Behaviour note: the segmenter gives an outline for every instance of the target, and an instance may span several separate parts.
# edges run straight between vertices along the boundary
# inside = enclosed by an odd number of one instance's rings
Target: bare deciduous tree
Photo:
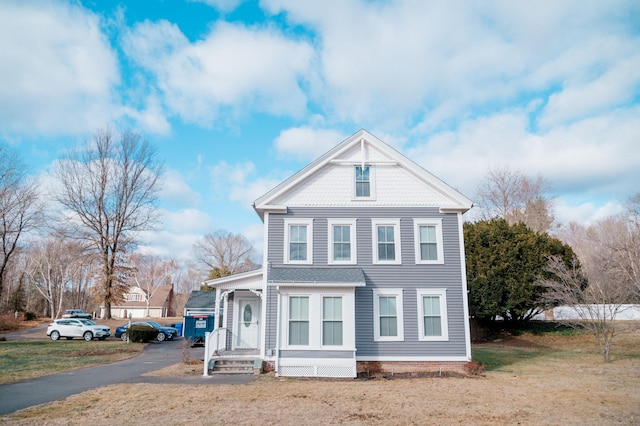
[[[143,290],[146,296],[146,316],[150,317],[150,305],[151,299],[158,289],[163,286],[172,285],[171,278],[174,271],[178,268],[176,262],[171,260],[163,260],[156,256],[146,256],[137,254],[130,257],[133,268],[131,275],[131,280],[135,286]]]
[[[40,224],[41,214],[41,208],[39,203],[36,182],[27,176],[25,165],[16,153],[3,144],[0,144],[0,302],[3,297],[5,276],[12,257],[15,253],[20,239],[24,234],[35,228]]]
[[[48,239],[36,242],[30,247],[27,256],[26,272],[30,279],[31,284],[45,299],[49,306],[49,312],[52,319],[57,318],[62,311],[65,292],[69,291],[81,261],[83,249],[81,245],[74,242],[65,241],[59,238],[49,237]]]
[[[186,262],[181,262],[180,267],[173,270],[172,273],[171,280],[174,285],[175,297],[175,306],[176,312],[183,312],[185,305],[192,291],[199,289],[202,282],[207,276],[207,271],[205,270],[193,261],[188,261]]]
[[[72,152],[58,162],[52,173],[61,186],[55,198],[67,211],[67,229],[70,235],[85,241],[96,250],[101,262],[100,298],[104,306],[104,318],[111,318],[111,305],[119,299],[125,284],[123,280],[118,279],[118,271],[124,253],[136,244],[135,232],[152,229],[156,218],[155,211],[159,177],[162,172],[162,164],[158,162],[155,148],[134,132],[122,132],[117,140],[111,130],[103,130],[96,133],[91,143],[87,142],[83,148]]]
[[[578,317],[577,321],[573,316],[565,318],[561,317],[557,319],[577,328],[584,328],[594,335],[598,343],[605,362],[609,362],[611,358],[611,348],[614,338],[619,331],[616,316],[625,309],[623,305],[630,295],[629,287],[610,278],[607,269],[597,270],[591,270],[588,277],[588,282],[582,270],[574,264],[572,268],[568,268],[562,260],[556,257],[551,257],[546,270],[555,275],[555,280],[540,280],[539,284],[545,286],[548,290],[544,297],[545,301],[554,304],[563,305]]]
[[[225,231],[218,231],[216,232],[207,234],[196,242],[193,247],[195,259],[201,264],[211,271],[218,271],[218,276],[225,276],[241,272],[245,272],[257,268],[251,258],[253,247],[242,235],[230,233]]]
[[[600,346],[606,362],[610,360],[610,351],[612,342],[619,328],[615,316],[626,308],[622,305],[637,301],[640,275],[640,249],[638,229],[634,224],[632,209],[631,214],[614,216],[601,220],[588,227],[572,224],[563,231],[563,238],[570,244],[580,260],[581,270],[566,270],[554,259],[549,260],[549,268],[565,279],[557,283],[547,281],[543,283],[550,290],[547,297],[559,303],[573,306],[581,321],[572,324],[587,327],[595,336]]]
[[[536,231],[545,232],[551,229],[554,221],[551,205],[551,200],[544,194],[550,189],[550,184],[539,175],[534,178],[528,177],[507,167],[491,168],[482,182],[477,187],[477,197],[482,219],[489,220],[495,218],[504,218],[510,225],[521,222]]]
[[[636,295],[635,302],[640,302],[640,192],[632,198],[628,204],[629,221],[626,235],[623,246],[622,256],[625,273],[633,284]]]

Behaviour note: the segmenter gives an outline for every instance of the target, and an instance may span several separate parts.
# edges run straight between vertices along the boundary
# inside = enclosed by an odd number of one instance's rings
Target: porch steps
[[[254,368],[256,368],[256,364],[260,360],[248,359],[223,358],[219,359],[214,359],[210,374],[254,374]]]

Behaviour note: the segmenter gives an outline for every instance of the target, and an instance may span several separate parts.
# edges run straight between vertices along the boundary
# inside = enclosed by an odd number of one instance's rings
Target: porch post
[[[221,300],[220,289],[218,288],[215,289],[216,294],[215,299],[214,323],[214,329],[218,329],[219,327],[220,307],[220,302]]]

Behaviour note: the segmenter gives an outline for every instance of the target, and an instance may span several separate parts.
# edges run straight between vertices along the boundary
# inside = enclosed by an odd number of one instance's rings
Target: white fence
[[[625,304],[623,305],[586,305],[564,306],[556,307],[544,313],[537,315],[532,319],[537,320],[566,320],[579,319],[581,318],[580,313],[588,309],[592,310],[596,307],[600,312],[600,316],[610,316],[612,311],[618,308],[615,316],[615,320],[628,321],[640,321],[640,305]]]

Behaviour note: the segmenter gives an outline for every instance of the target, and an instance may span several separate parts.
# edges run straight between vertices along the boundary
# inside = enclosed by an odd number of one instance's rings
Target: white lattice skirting
[[[318,362],[312,362],[315,360],[303,360],[299,359],[295,360],[280,361],[278,376],[301,377],[320,377],[343,378],[351,378],[356,377],[357,373],[356,369],[355,360],[347,360],[341,359],[337,360],[323,359]]]

